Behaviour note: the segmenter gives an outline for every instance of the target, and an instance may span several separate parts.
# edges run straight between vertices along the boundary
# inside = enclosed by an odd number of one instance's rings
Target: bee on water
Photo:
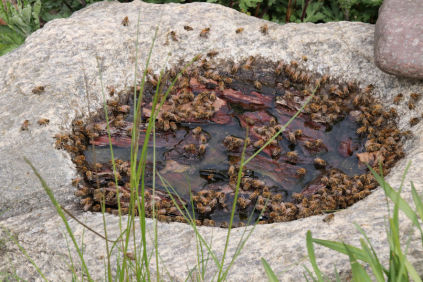
[[[209,32],[210,32],[210,28],[208,27],[206,28],[205,28],[201,31],[199,36],[204,38],[208,38]]]
[[[128,16],[125,16],[122,21],[121,24],[124,26],[128,26],[129,25],[129,21]]]
[[[307,172],[305,168],[298,168],[296,172],[296,173],[299,177],[303,177],[306,173]]]
[[[323,168],[326,167],[326,161],[320,158],[315,158],[314,161],[314,165],[319,168]]]

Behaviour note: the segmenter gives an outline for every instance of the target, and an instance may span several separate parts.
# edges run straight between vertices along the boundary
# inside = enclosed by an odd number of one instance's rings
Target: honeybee
[[[411,110],[415,109],[415,104],[414,103],[410,101],[408,104],[408,108]]]
[[[314,165],[319,168],[323,168],[327,165],[326,161],[320,158],[315,158],[314,161]]]
[[[168,34],[170,34],[172,40],[176,42],[177,40],[178,42],[177,36],[175,31],[172,31]]]
[[[298,168],[296,172],[297,175],[301,177],[305,175],[307,171],[306,170],[305,168]]]
[[[329,223],[330,222],[334,219],[334,214],[332,213],[327,215],[323,218],[323,222]]]
[[[363,126],[359,128],[356,130],[356,133],[359,135],[365,134],[367,131],[367,130],[366,126]]]
[[[129,21],[128,16],[125,16],[122,21],[121,24],[124,26],[128,26],[129,25]]]
[[[243,209],[247,208],[251,203],[251,200],[243,198],[244,197],[239,197],[237,200],[237,202],[240,208]]]
[[[199,146],[199,150],[198,148],[200,154],[204,154],[206,150],[206,145],[204,144],[200,144]]]
[[[231,68],[231,73],[233,74],[237,72],[238,72],[240,65],[239,63],[234,63]]]
[[[235,30],[236,34],[240,34],[241,33],[245,30],[243,29],[245,28],[241,27],[239,28],[238,28]]]
[[[306,62],[308,60],[307,56],[303,55],[302,58],[302,60]]]
[[[422,94],[415,93],[411,93],[410,95],[410,99],[416,101],[420,100],[422,95]]]
[[[219,54],[219,52],[215,50],[212,50],[208,52],[207,55],[207,56],[212,58]]]
[[[193,29],[191,26],[185,25],[184,28],[186,31],[192,31]]]
[[[245,69],[251,69],[251,65],[252,65],[255,59],[253,56],[250,56],[246,61],[242,67]]]
[[[399,103],[403,98],[403,95],[404,94],[400,93],[394,97],[394,104],[398,105]]]
[[[366,94],[371,94],[371,93],[374,89],[374,85],[370,84],[362,91]]]
[[[41,94],[43,91],[44,93],[45,87],[43,86],[37,86],[33,88],[32,91],[33,94]]]
[[[295,136],[297,137],[301,137],[303,133],[301,129],[297,129],[295,132]]]
[[[254,85],[256,89],[260,90],[262,88],[262,84],[260,82],[256,80],[255,82],[254,80]]]
[[[169,123],[170,127],[172,131],[177,131],[177,127],[176,123],[172,121],[172,122]]]
[[[419,117],[415,117],[411,119],[410,120],[409,122],[410,126],[414,126],[418,124],[420,122],[420,118]]]
[[[21,130],[23,131],[28,130],[29,125],[29,123],[30,125],[29,120],[24,120],[24,121],[21,126]]]
[[[289,153],[288,151],[286,155],[287,157],[289,162],[296,163],[298,159],[298,153],[295,151],[289,151]]]
[[[253,145],[255,148],[259,148],[263,146],[265,142],[264,141],[263,139],[261,139],[257,140],[257,141],[253,143]]]
[[[292,144],[296,144],[296,134],[292,132],[288,132],[288,139]]]
[[[262,25],[260,28],[260,32],[265,35],[269,34],[268,33],[268,25],[266,24]]]
[[[275,70],[275,73],[278,75],[280,75],[284,67],[284,65],[283,61],[280,61],[277,66]]]
[[[210,32],[210,28],[208,27],[206,28],[205,28],[201,31],[199,36],[204,38],[208,38],[209,32]]]
[[[276,148],[273,148],[271,152],[272,156],[272,157],[276,157],[280,155],[281,151],[282,150],[278,147],[274,147]]]
[[[45,118],[42,118],[37,121],[37,122],[40,126],[44,126],[48,124],[49,124],[50,120],[49,122],[49,119]]]
[[[329,75],[328,74],[324,74],[321,79],[321,84],[322,84],[326,83],[329,79]]]

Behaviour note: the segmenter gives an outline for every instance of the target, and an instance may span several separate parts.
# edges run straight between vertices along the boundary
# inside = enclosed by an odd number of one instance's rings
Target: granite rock
[[[390,106],[395,95],[421,91],[423,83],[393,76],[378,70],[373,61],[374,25],[346,22],[322,24],[289,24],[282,26],[250,17],[219,5],[204,3],[156,5],[135,1],[130,3],[104,2],[94,4],[73,14],[70,18],[53,20],[27,38],[25,44],[0,59],[0,153],[2,157],[0,164],[0,275],[11,273],[28,280],[40,280],[36,271],[11,240],[9,234],[15,237],[50,281],[71,280],[67,245],[63,225],[35,176],[23,159],[24,155],[32,161],[53,191],[59,202],[74,214],[77,219],[99,232],[103,230],[102,214],[80,212],[71,182],[76,171],[68,153],[54,149],[54,134],[69,130],[73,119],[78,116],[87,117],[89,112],[101,107],[102,95],[97,60],[100,64],[104,85],[113,85],[118,90],[125,89],[134,84],[134,65],[138,14],[140,19],[138,71],[142,70],[156,26],[160,27],[150,65],[155,71],[177,64],[180,59],[190,60],[197,54],[213,49],[219,51],[218,58],[238,60],[253,55],[260,55],[271,60],[299,60],[304,55],[309,58],[303,66],[312,71],[329,74],[343,80],[355,80],[364,86],[371,83],[375,86],[374,94],[386,106]],[[259,259],[265,258],[282,281],[303,280],[304,265],[311,267],[306,259],[305,234],[310,229],[316,238],[344,241],[358,246],[360,235],[352,223],[360,225],[367,233],[381,259],[386,262],[389,256],[385,232],[387,211],[383,191],[379,187],[370,196],[347,209],[336,213],[333,221],[329,223],[322,222],[323,216],[315,216],[291,222],[257,226],[231,270],[228,281],[263,281],[266,275]],[[182,282],[196,263],[195,236],[190,226],[178,223],[158,223],[162,279]],[[405,182],[413,181],[419,192],[423,192],[423,181],[420,167],[423,162],[423,123],[413,126],[415,138],[406,143],[406,158],[399,162],[387,178],[393,187],[398,187],[406,164],[413,161]],[[104,280],[105,242],[71,218],[69,222],[78,242],[84,242],[85,258],[94,280]],[[335,265],[344,279],[349,275],[348,258],[316,245],[317,260],[324,274],[332,275]],[[201,227],[200,231],[207,240],[213,239],[213,249],[218,257],[222,255],[226,233],[226,229]],[[423,250],[416,229],[412,232],[409,259],[423,276]],[[414,111],[410,111],[405,103],[395,106],[400,116],[399,124],[402,129],[409,129],[408,120],[422,113],[421,100]],[[118,217],[106,215],[108,238],[117,238],[119,231]],[[244,232],[241,228],[232,231],[228,252],[230,258]],[[401,233],[405,234],[414,229],[409,221],[401,215]],[[152,248],[153,220],[147,220],[148,248]],[[171,41],[166,46],[166,34],[172,30],[176,31],[178,42]],[[409,184],[404,187],[403,196],[408,202],[412,202]],[[210,261],[205,280],[210,280],[216,268]],[[50,119],[50,123],[42,128],[35,122],[41,117]],[[209,38],[198,37],[204,27],[211,27]],[[258,28],[266,22],[269,26],[269,35],[263,35]],[[31,122],[28,131],[21,131],[20,126],[25,118]],[[45,87],[44,93],[32,94],[32,88],[41,85]],[[129,26],[123,26],[121,22],[126,15],[129,19]],[[234,33],[238,27],[244,27],[244,33]],[[184,25],[192,25],[193,31],[184,30]],[[71,247],[71,254],[77,262],[76,252]],[[114,270],[116,258],[112,256],[111,262]]]
[[[423,6],[421,0],[385,0],[380,8],[375,30],[375,45],[374,52],[376,65],[385,72],[399,76],[412,78],[423,79]]]

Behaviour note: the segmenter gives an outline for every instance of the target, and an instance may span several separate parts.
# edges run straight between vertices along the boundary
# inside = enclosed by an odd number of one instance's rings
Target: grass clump
[[[392,188],[385,180],[381,172],[379,175],[376,171],[369,167],[370,170],[384,191],[387,198],[388,212],[388,219],[386,229],[389,248],[389,260],[387,264],[383,264],[379,258],[364,230],[357,223],[355,226],[362,236],[360,239],[360,247],[356,247],[352,245],[341,242],[320,239],[312,237],[312,233],[308,231],[306,237],[306,243],[310,263],[312,266],[312,270],[306,267],[304,275],[307,281],[327,281],[331,280],[328,276],[324,275],[319,268],[315,256],[314,243],[331,249],[341,254],[347,255],[349,258],[353,282],[354,281],[422,281],[422,280],[415,268],[406,257],[410,247],[411,238],[412,234],[401,234],[399,226],[399,212],[402,211],[407,218],[412,222],[414,227],[419,231],[421,240],[423,247],[423,235],[421,223],[423,219],[423,205],[422,198],[416,190],[413,182],[410,183],[413,201],[415,205],[415,210],[400,196],[405,178],[410,164],[405,169],[400,187],[397,189]],[[262,259],[267,275],[270,281],[278,281],[276,276],[266,261]],[[394,203],[393,211],[390,210],[388,199]],[[337,281],[341,280],[335,268],[335,276]],[[400,242],[406,240],[405,244]]]

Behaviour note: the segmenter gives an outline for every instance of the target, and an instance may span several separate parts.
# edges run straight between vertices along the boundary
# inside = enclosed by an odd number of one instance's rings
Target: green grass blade
[[[363,239],[360,239],[360,243],[362,247],[362,249],[366,252],[368,256],[370,261],[369,264],[377,281],[382,282],[386,281],[385,280],[384,277],[384,273],[382,265],[381,266],[380,262],[373,252],[366,243]]]
[[[325,240],[313,238],[312,240],[313,242],[321,245],[341,253],[348,255],[348,251],[352,253],[354,257],[364,262],[369,263],[369,260],[367,254],[362,250],[356,247],[342,243],[328,240]],[[346,249],[345,246],[348,246],[349,250]]]
[[[398,202],[398,208],[402,210],[404,213],[412,222],[419,230],[421,234],[423,234],[418,218],[416,214],[405,200],[400,197],[399,193],[392,188],[389,184],[384,181],[383,177],[382,177],[375,172],[370,166],[369,168],[375,178],[378,182],[383,188],[385,192],[385,193],[394,203]]]
[[[42,278],[44,281],[48,281],[47,279],[40,269],[28,254],[25,249],[21,246],[16,238],[5,228],[1,227],[8,235],[15,244],[20,250],[29,262],[33,265],[37,272]]]
[[[411,180],[411,188],[413,200],[415,204],[416,208],[416,212],[419,216],[422,221],[423,219],[423,204],[421,198],[417,192],[415,188],[414,184]],[[423,240],[423,237],[422,238]]]
[[[308,230],[306,236],[306,243],[309,259],[310,257],[310,262],[317,277],[318,281],[323,281],[323,278],[320,270],[318,267],[316,260],[313,243],[314,241],[310,230]]]
[[[422,282],[422,279],[418,273],[409,261],[408,261],[405,257],[403,262],[409,274],[413,281],[418,282]]]
[[[358,262],[353,253],[353,252],[350,251],[350,247],[346,244],[344,244],[345,250],[346,250],[350,260],[351,269],[353,278],[353,281],[358,282],[371,282],[371,280],[369,276],[362,265]]]
[[[72,240],[75,247],[81,260],[82,266],[86,275],[87,275],[87,278],[91,281],[92,279],[87,266],[83,257],[83,255],[77,243],[72,230],[64,214],[64,213],[59,204],[55,198],[53,193],[52,191],[36,169],[29,160],[25,157],[24,158],[25,162],[29,165],[41,183],[46,193],[55,207],[58,213],[65,225],[67,231]]]
[[[269,282],[279,282],[278,278],[277,278],[276,274],[275,274],[270,266],[264,258],[261,258],[261,261],[264,268]]]

